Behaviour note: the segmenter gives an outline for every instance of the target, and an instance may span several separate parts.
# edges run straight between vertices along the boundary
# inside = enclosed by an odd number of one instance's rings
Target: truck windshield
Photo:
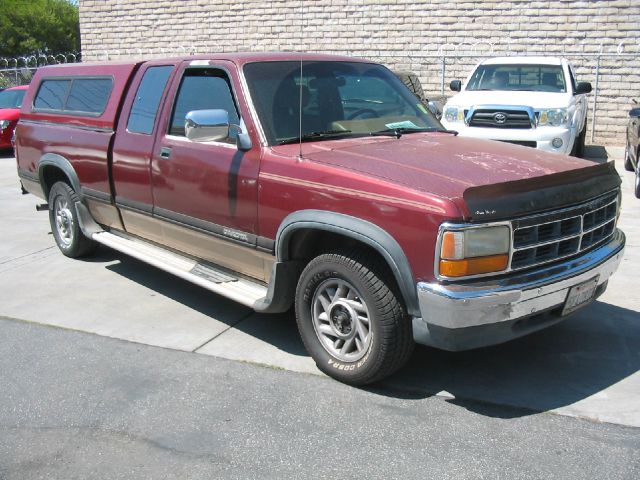
[[[519,65],[489,64],[480,66],[475,70],[465,90],[502,90],[551,92],[562,93],[566,92],[566,85],[562,67],[558,65]]]
[[[302,64],[302,75],[299,61],[252,62],[244,67],[245,76],[258,115],[270,145],[290,143],[298,139],[315,141],[346,136],[365,136],[388,131],[406,133],[444,129],[440,123],[394,74],[381,65],[357,62],[307,61]],[[300,106],[302,106],[302,126],[300,130]]]
[[[5,90],[0,92],[0,109],[12,109],[21,108],[22,101],[25,95],[26,90]]]

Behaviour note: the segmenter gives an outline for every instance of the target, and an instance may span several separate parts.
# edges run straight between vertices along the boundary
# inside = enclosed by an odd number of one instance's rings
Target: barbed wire
[[[62,53],[60,54],[43,54],[13,57],[0,57],[0,70],[5,69],[28,68],[37,68],[42,66],[66,63],[76,63],[81,61],[81,53]]]

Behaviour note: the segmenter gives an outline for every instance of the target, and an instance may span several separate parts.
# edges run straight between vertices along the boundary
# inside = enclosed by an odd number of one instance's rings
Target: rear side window
[[[174,66],[159,66],[157,67],[151,67],[146,71],[140,84],[131,110],[127,126],[128,131],[133,133],[152,134],[161,98],[171,72]]]
[[[71,80],[44,80],[39,89],[34,102],[34,109],[51,110],[63,110],[64,104],[68,95],[69,88],[71,84]]]
[[[58,78],[44,79],[41,84],[34,101],[34,110],[39,110],[65,113],[82,116],[99,116],[104,112],[113,87],[113,80],[109,77],[91,78],[75,77],[62,79]]]

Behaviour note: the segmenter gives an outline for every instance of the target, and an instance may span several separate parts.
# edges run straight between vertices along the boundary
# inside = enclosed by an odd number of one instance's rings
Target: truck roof
[[[539,56],[505,56],[501,57],[496,57],[485,60],[480,63],[484,65],[489,64],[527,64],[560,65],[562,64],[563,59],[559,57]]]
[[[114,130],[121,100],[125,94],[128,82],[142,64],[149,63],[160,63],[167,61],[174,63],[187,62],[197,65],[207,65],[209,61],[226,61],[234,63],[240,68],[247,63],[273,61],[334,61],[367,62],[367,60],[335,55],[316,54],[299,52],[245,52],[243,53],[217,53],[169,58],[153,58],[142,60],[133,59],[121,61],[87,62],[53,65],[40,68],[36,71],[29,90],[25,98],[21,114],[23,119],[53,122],[63,122],[84,127],[108,130]],[[97,114],[88,115],[56,109],[34,108],[34,99],[43,81],[69,81],[74,78],[95,79],[111,79],[112,87],[104,110]]]
[[[49,69],[88,67],[98,67],[108,65],[114,67],[120,66],[124,67],[142,64],[147,62],[163,60],[182,61],[225,60],[241,65],[248,63],[267,61],[338,61],[361,62],[369,62],[369,60],[347,56],[298,52],[238,52],[236,53],[217,53],[161,58],[153,58],[137,60],[101,61],[63,64],[42,68]]]

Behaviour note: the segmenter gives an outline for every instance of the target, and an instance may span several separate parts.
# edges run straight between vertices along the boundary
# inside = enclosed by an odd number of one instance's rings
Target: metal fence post
[[[593,143],[595,135],[596,115],[598,98],[599,84],[599,76],[600,62],[601,56],[599,54],[597,58],[595,78],[594,99],[592,113],[591,138],[591,143]]]
[[[444,96],[445,88],[445,79],[446,61],[446,57],[443,52],[441,63],[441,95]]]

